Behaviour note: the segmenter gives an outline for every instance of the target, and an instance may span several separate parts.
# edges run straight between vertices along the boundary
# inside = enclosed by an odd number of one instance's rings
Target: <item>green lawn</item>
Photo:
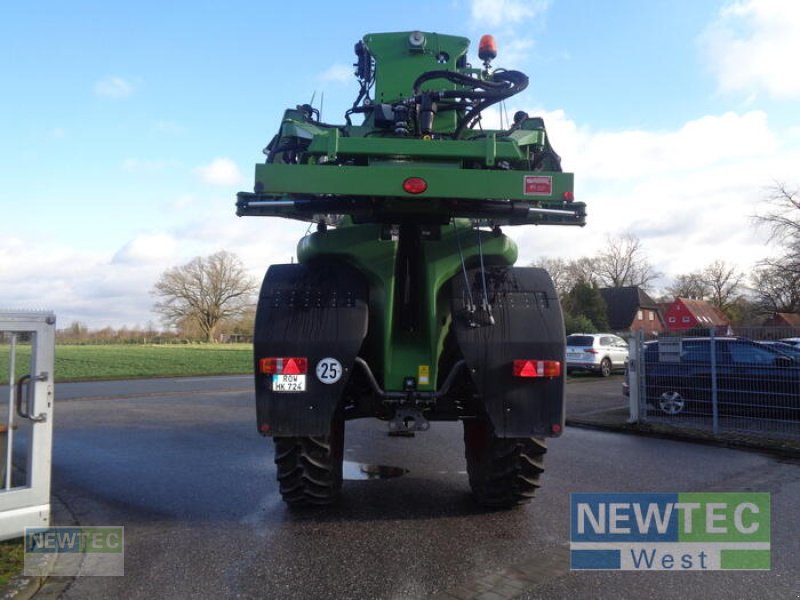
[[[24,564],[24,544],[22,539],[0,542],[0,587],[5,586],[12,577],[22,572]]]
[[[189,344],[183,345],[56,345],[55,376],[56,382],[176,376],[192,376],[238,374],[250,373],[252,369],[252,346],[248,344]],[[29,373],[30,346],[20,343],[17,347],[16,377]],[[7,383],[9,371],[9,345],[1,345],[0,350],[0,383]]]

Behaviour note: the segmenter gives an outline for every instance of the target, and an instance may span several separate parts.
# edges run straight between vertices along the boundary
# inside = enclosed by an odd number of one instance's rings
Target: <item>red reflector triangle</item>
[[[295,360],[291,358],[284,363],[283,374],[292,375],[296,375],[301,373],[301,372]]]
[[[526,361],[519,374],[520,377],[537,377],[538,373],[535,365],[533,361]]]

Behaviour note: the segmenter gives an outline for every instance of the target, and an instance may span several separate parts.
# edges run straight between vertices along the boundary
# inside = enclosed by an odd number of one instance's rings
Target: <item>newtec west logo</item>
[[[766,493],[577,493],[571,495],[571,569],[576,570],[770,570],[770,495]]]
[[[25,528],[25,552],[32,554],[67,553],[103,553],[120,554],[124,552],[124,527],[50,527],[48,528]]]
[[[24,575],[31,576],[124,576],[124,527],[119,526],[101,527],[90,527],[65,527],[25,528]]]

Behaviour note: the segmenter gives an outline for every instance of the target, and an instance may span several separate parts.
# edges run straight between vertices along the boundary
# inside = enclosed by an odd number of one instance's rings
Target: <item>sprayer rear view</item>
[[[481,69],[467,64],[467,38],[415,31],[366,35],[355,47],[358,95],[342,126],[320,122],[318,110],[307,104],[286,111],[277,134],[265,149],[267,161],[256,166],[254,193],[238,193],[237,215],[284,217],[316,223],[316,231],[298,241],[297,264],[271,265],[265,276],[258,303],[254,336],[254,357],[258,432],[273,437],[280,492],[288,504],[326,504],[335,500],[341,487],[345,421],[367,417],[385,420],[391,432],[426,431],[434,421],[462,421],[470,485],[477,502],[488,507],[508,507],[529,499],[539,484],[546,437],[560,435],[564,422],[565,335],[560,305],[550,276],[543,269],[514,267],[518,247],[500,228],[513,225],[584,225],[586,206],[573,200],[573,174],[561,172],[560,159],[551,146],[542,120],[519,111],[504,130],[482,129],[482,112],[527,88],[529,78],[520,72],[490,68],[497,51],[490,36],[482,38],[479,50]]]

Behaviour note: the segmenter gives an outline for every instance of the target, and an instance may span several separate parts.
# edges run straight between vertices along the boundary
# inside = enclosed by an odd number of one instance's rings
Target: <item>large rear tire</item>
[[[280,492],[285,502],[290,506],[327,505],[334,503],[338,498],[342,483],[342,471],[344,440],[344,420],[338,412],[332,421],[330,434],[326,436],[282,437],[274,437],[276,467]]]
[[[544,470],[543,456],[546,452],[546,441],[542,438],[498,438],[487,420],[464,421],[465,452],[470,485],[473,497],[479,505],[487,508],[502,509],[529,502],[534,496],[536,489],[540,487],[540,477]]]

